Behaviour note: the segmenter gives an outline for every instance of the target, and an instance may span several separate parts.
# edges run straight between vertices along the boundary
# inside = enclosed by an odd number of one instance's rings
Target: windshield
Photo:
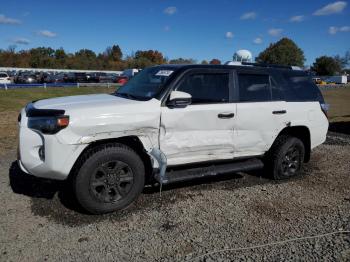
[[[174,72],[174,68],[166,67],[151,67],[143,70],[132,78],[123,86],[119,88],[115,95],[125,97],[132,99],[143,100],[148,100],[156,96],[160,92],[161,88],[170,75]]]

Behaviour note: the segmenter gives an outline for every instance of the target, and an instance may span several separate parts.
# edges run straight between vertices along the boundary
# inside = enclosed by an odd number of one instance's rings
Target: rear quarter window
[[[256,74],[238,73],[239,89],[239,97],[241,102],[258,102],[269,101],[271,100],[270,81],[269,75],[261,74]]]
[[[322,94],[317,86],[312,80],[310,76],[303,72],[296,72],[290,71],[292,72],[283,72],[282,75],[284,91],[284,95],[287,101],[316,101],[323,102],[324,100]]]

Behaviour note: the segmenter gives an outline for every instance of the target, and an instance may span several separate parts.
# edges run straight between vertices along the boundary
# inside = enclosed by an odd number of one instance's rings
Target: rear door
[[[192,69],[184,75],[174,89],[191,94],[193,103],[184,108],[171,108],[164,106],[161,110],[160,147],[167,157],[168,165],[174,165],[213,160],[225,159],[229,159],[233,158],[234,152],[233,130],[234,122],[234,117],[236,113],[236,105],[231,101],[232,93],[233,76],[231,70],[196,69]]]
[[[276,83],[271,73],[267,70],[241,69],[237,71],[236,93],[237,97],[237,115],[235,119],[234,144],[236,157],[247,156],[260,155],[267,151],[270,147],[280,131],[288,124],[288,114],[286,104],[283,97],[282,92]]]

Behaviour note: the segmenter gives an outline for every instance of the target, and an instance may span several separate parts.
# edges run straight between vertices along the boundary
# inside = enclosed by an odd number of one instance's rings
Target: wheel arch
[[[69,174],[68,179],[74,176],[80,168],[84,161],[83,160],[85,155],[92,150],[102,145],[111,144],[122,144],[129,147],[135,151],[140,157],[144,164],[145,168],[145,176],[146,182],[152,178],[153,169],[151,157],[147,154],[147,145],[143,144],[146,142],[142,141],[138,136],[131,135],[133,136],[125,136],[116,138],[112,138],[96,140],[92,142],[82,151],[77,159],[74,164]]]
[[[304,145],[305,151],[304,161],[305,163],[309,162],[311,154],[311,137],[309,128],[306,126],[288,126],[281,130],[277,137],[281,136],[282,135],[287,135],[295,137],[301,140]]]

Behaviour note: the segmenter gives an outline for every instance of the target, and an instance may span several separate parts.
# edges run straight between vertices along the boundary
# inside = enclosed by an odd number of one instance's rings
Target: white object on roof
[[[239,50],[234,54],[233,59],[233,61],[248,62],[252,62],[252,54],[249,50],[241,49],[243,50]]]

